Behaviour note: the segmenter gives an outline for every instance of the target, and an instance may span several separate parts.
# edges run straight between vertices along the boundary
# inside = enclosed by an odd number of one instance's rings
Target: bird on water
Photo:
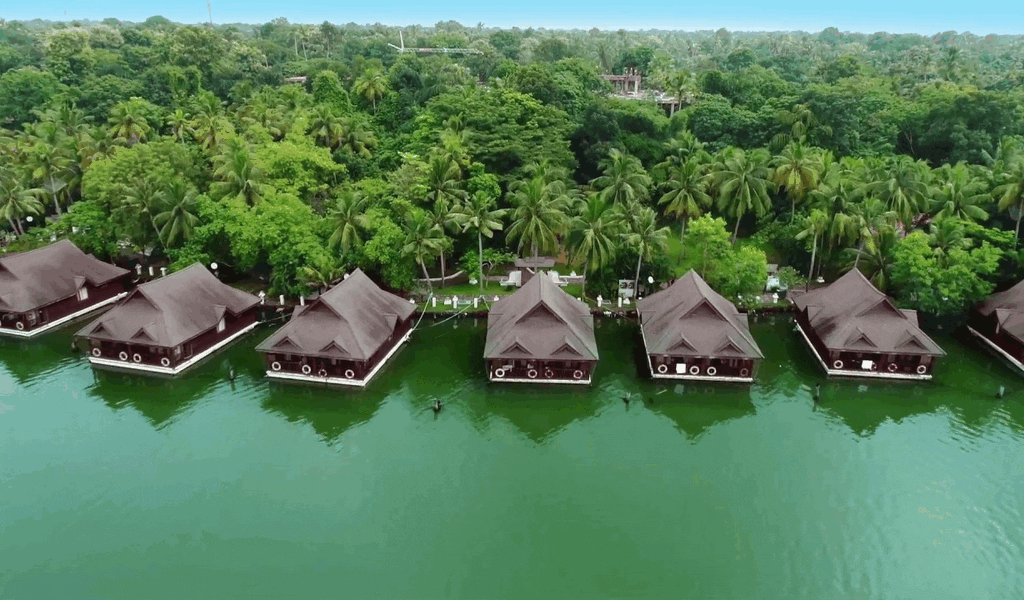
[[[443,408],[443,404],[439,400],[435,400],[434,404],[431,407],[435,414],[439,412]]]

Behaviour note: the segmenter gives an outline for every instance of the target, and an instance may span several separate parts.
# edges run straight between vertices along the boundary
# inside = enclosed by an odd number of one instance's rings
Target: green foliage
[[[941,253],[931,244],[928,236],[923,232],[918,231],[909,235],[898,243],[892,252],[891,282],[902,305],[929,313],[944,314],[962,312],[991,294],[995,285],[988,280],[996,272],[1002,252],[985,241],[973,248],[966,245],[950,248]]]
[[[337,73],[330,71],[320,71],[313,79],[312,83],[313,97],[315,103],[328,106],[343,114],[350,112],[352,108],[349,95],[342,85]]]
[[[767,259],[763,250],[749,245],[742,245],[734,249],[730,248],[728,253],[713,267],[709,275],[708,282],[712,287],[726,298],[731,300],[741,295],[753,295],[760,294],[763,290],[767,280]]]
[[[264,174],[267,185],[283,193],[293,195],[309,203],[323,199],[332,186],[343,180],[346,171],[345,167],[334,162],[328,149],[315,147],[310,138],[293,136],[282,142],[257,147],[253,156],[254,162]]]
[[[730,254],[730,237],[723,219],[705,215],[690,222],[683,242],[695,250],[695,268],[700,275],[706,278],[722,264],[724,258]]]
[[[485,248],[483,254],[484,275],[488,276],[492,271],[496,267],[513,263],[517,257],[513,254],[492,248]],[[459,269],[469,274],[474,278],[479,268],[478,254],[476,250],[470,250],[463,254],[459,262]]]
[[[402,251],[406,236],[402,228],[391,219],[386,212],[376,209],[371,209],[366,214],[369,236],[363,247],[359,262],[359,267],[379,274],[387,286],[397,290],[411,290],[416,278],[416,266],[411,257]]]
[[[51,101],[58,100],[64,94],[65,88],[52,73],[39,70],[33,67],[25,67],[20,69],[8,71],[0,77],[0,125],[13,129],[20,128],[21,124],[31,119],[33,111],[42,107]]]

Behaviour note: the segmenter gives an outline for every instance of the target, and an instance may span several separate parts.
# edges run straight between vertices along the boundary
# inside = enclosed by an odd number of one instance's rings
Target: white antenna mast
[[[207,0],[208,13],[209,17],[209,23],[211,27],[213,26],[212,19],[212,11],[211,0]]]

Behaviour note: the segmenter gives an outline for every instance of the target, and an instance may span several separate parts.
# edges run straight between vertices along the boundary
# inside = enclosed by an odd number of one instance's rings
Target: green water
[[[424,327],[366,392],[347,392],[268,383],[252,347],[267,333],[260,331],[177,382],[93,372],[83,357],[70,354],[67,332],[32,342],[0,341],[0,599],[78,598],[580,598],[629,597],[717,599],[796,598],[1020,598],[1024,593],[1024,380],[970,344],[942,340],[949,355],[931,384],[825,383],[818,406],[809,393],[821,377],[786,320],[754,324],[753,332],[767,358],[753,388],[661,385],[636,378],[634,327],[609,320],[597,325],[601,360],[591,389],[540,389],[489,385],[482,379],[483,320]],[[647,398],[627,405],[620,399],[624,390]],[[436,397],[446,404],[437,417],[428,407]],[[233,384],[224,377],[231,365],[239,375]],[[1003,401],[994,397],[1000,384],[1009,392]]]

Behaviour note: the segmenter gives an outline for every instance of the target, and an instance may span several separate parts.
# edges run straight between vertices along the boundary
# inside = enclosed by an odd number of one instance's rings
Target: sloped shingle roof
[[[326,292],[307,306],[297,308],[289,322],[257,346],[257,352],[279,352],[330,357],[351,360],[368,360],[393,333],[399,323],[409,318],[415,310],[415,306],[398,296],[384,291],[360,270],[356,269],[349,277]]]
[[[101,261],[81,250],[68,240],[63,240],[48,246],[27,252],[0,256],[0,310],[15,312],[26,312],[72,296],[87,282],[93,286],[100,286],[120,277],[127,275],[129,271]]]
[[[489,311],[487,332],[484,358],[522,358],[596,361],[598,357],[593,318],[587,306],[564,292],[547,275],[539,275],[532,278],[515,293],[496,302]]]
[[[111,310],[78,332],[78,336],[117,341],[132,342],[157,346],[174,347],[216,326],[226,312],[237,315],[259,303],[259,298],[222,283],[199,262],[183,270],[139,286]]]
[[[693,356],[755,358],[762,358],[762,354],[750,333],[747,315],[740,313],[733,304],[717,293],[698,275],[692,270],[665,289],[636,302],[649,353],[676,356]]]
[[[828,286],[811,291],[796,298],[794,302],[798,309],[807,311],[810,324],[827,348],[841,351],[904,354],[943,355],[944,351],[919,328],[916,311],[897,308],[887,296],[875,288],[859,270],[854,269]]]
[[[988,316],[995,312],[1000,329],[1024,341],[1024,280],[1016,285],[1004,291],[992,294],[984,301],[976,306],[976,310],[984,316]]]

